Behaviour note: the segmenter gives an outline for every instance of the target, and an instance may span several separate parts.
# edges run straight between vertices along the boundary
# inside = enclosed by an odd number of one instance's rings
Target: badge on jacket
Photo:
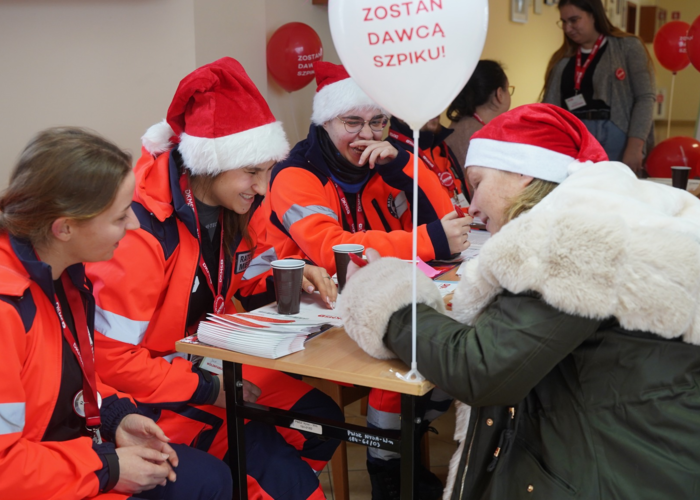
[[[238,252],[235,255],[235,268],[234,273],[239,274],[245,271],[250,263],[253,255],[253,249],[248,251]]]
[[[626,73],[624,69],[622,68],[618,68],[615,73],[617,79],[621,81],[625,79],[626,77]]]

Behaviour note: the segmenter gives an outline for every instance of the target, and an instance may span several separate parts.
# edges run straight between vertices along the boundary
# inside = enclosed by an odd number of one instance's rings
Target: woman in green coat
[[[451,465],[444,499],[700,499],[700,200],[683,191],[639,179],[623,163],[609,162],[604,151],[579,120],[565,110],[545,103],[519,107],[498,117],[472,137],[466,164],[468,178],[475,191],[469,214],[482,218],[493,235],[476,258],[467,264],[448,314],[435,286],[421,274],[418,285],[417,365],[424,376],[460,401],[456,433],[460,445]],[[370,354],[379,358],[398,357],[408,363],[411,359],[411,266],[368,250],[370,265],[355,271],[339,301],[347,332]]]

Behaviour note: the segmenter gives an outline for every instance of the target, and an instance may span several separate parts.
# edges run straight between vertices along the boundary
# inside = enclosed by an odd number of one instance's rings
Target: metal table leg
[[[244,418],[239,415],[239,409],[243,404],[243,381],[241,364],[223,361],[223,370],[224,384],[226,393],[228,445],[228,458],[233,478],[237,480],[237,487],[234,487],[233,500],[247,500],[247,481],[245,443]]]
[[[418,433],[419,425],[421,422],[417,407],[417,398],[414,396],[403,394],[401,396],[401,500],[412,500],[416,498],[418,475],[418,459],[420,448],[420,437]]]

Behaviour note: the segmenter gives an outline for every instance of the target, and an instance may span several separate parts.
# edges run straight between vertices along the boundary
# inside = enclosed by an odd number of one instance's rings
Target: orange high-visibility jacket
[[[309,259],[316,265],[326,268],[330,274],[336,273],[332,246],[345,243],[354,243],[378,250],[381,255],[410,259],[412,251],[413,156],[401,148],[397,157],[387,165],[377,166],[361,190],[362,209],[369,229],[365,232],[352,233],[344,227],[345,220],[338,193],[325,162],[318,141],[316,127],[312,125],[307,138],[296,145],[288,158],[274,167],[269,190],[265,203],[269,203],[271,214],[266,243],[273,246],[279,258],[296,257]],[[449,245],[440,220],[445,215],[453,210],[451,201],[435,175],[419,159],[418,254],[423,260],[446,259],[450,256]]]
[[[46,276],[36,276],[41,265],[29,243],[9,237],[6,233],[0,236],[0,341],[2,345],[2,361],[0,365],[0,499],[21,499],[30,498],[76,500],[98,496],[102,499],[123,499],[129,496],[115,493],[99,494],[100,483],[96,472],[103,469],[103,462],[95,451],[91,437],[78,437],[64,441],[43,441],[54,411],[60,405],[73,405],[73,394],[67,401],[58,399],[62,383],[63,333],[53,302],[46,293],[53,293],[51,276],[43,264]],[[85,281],[82,265],[70,266],[66,271],[79,289],[87,307],[88,326],[91,332],[94,309],[89,282]],[[117,426],[116,415],[108,413],[114,402],[126,397],[104,384],[97,376],[97,388],[104,400],[101,410],[103,425]],[[27,261],[18,254],[29,254]],[[129,405],[136,409],[131,400]]]
[[[451,179],[454,184],[449,189],[441,182],[442,188],[455,203],[464,201],[458,199],[461,194],[468,203],[471,199],[463,170],[451,149],[444,140],[454,132],[448,128],[442,128],[437,134],[425,131],[420,132],[419,141],[419,147],[433,164],[433,172],[440,180],[443,176],[447,176],[447,184]],[[395,131],[412,141],[412,131],[409,126],[398,120],[392,119],[387,141],[391,143],[398,149],[400,148],[412,152],[413,146],[394,136]]]
[[[140,229],[128,232],[110,261],[87,265],[87,272],[93,283],[96,302],[95,341],[99,373],[105,381],[131,394],[140,403],[156,406],[166,403],[171,410],[178,411],[174,406],[190,403],[202,381],[197,369],[193,371],[192,363],[175,352],[175,343],[186,335],[188,306],[198,267],[200,250],[194,213],[185,202],[179,187],[180,155],[173,150],[155,157],[145,150],[135,167],[136,185],[133,207],[141,225]],[[238,291],[245,290],[247,296],[258,293],[264,296],[262,303],[274,302],[274,288],[267,290],[271,271],[265,260],[271,252],[255,257],[256,242],[264,225],[264,214],[256,210],[249,225],[252,246],[240,237],[235,243],[232,261],[228,259],[224,275],[225,308],[227,313],[236,312],[232,297]],[[258,199],[251,210],[260,204]]]

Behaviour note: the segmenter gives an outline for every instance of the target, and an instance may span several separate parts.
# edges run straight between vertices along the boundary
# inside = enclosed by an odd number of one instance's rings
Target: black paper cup
[[[671,166],[672,174],[672,186],[681,189],[686,190],[688,185],[689,176],[691,169],[690,167],[680,166]]]
[[[305,264],[303,260],[289,259],[277,260],[272,262],[273,274],[278,313],[285,315],[290,315],[299,313],[302,288],[303,273]]]
[[[349,254],[354,254],[361,258],[364,250],[364,246],[357,244],[340,244],[332,247],[335,255],[336,270],[339,290],[337,291],[341,293],[345,285],[348,265],[350,261]]]

